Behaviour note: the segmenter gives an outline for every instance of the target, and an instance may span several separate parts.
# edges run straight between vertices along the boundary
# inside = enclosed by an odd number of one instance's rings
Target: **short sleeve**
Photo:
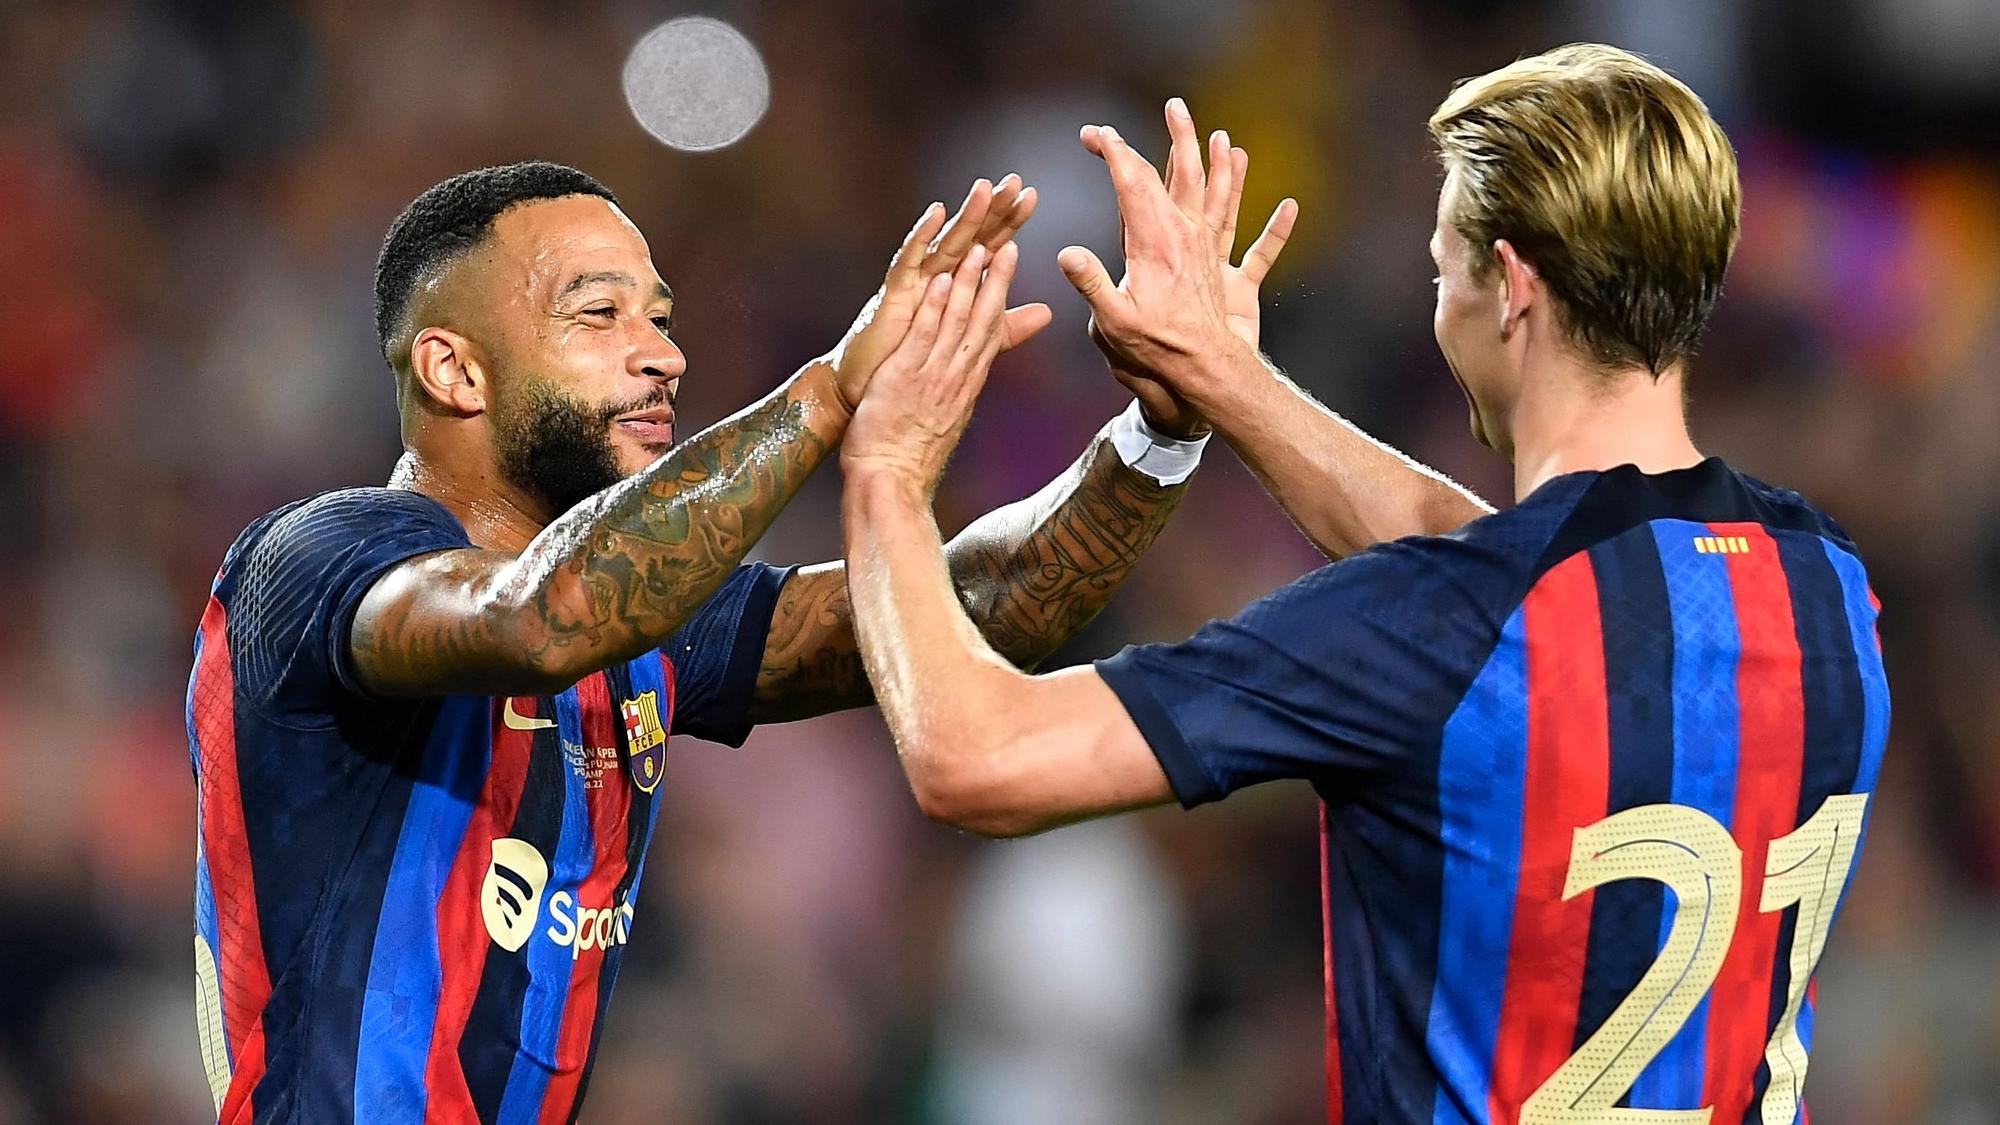
[[[675,668],[673,732],[731,746],[740,746],[753,728],[748,714],[778,592],[795,568],[754,563],[739,567],[662,648]]]
[[[1180,801],[1189,808],[1258,782],[1291,777],[1354,786],[1392,770],[1439,741],[1444,723],[1494,647],[1505,617],[1493,609],[1506,599],[1508,561],[1451,538],[1415,538],[1380,546],[1319,569],[1253,603],[1231,619],[1213,621],[1183,643],[1134,646],[1096,665],[1157,754]]]
[[[277,514],[226,561],[222,585],[227,591],[228,630],[239,695],[274,718],[327,712],[339,698],[365,695],[352,663],[349,632],[360,600],[385,571],[404,560],[426,553],[472,546],[461,526],[448,510],[431,498],[405,490],[370,488],[327,493]]]

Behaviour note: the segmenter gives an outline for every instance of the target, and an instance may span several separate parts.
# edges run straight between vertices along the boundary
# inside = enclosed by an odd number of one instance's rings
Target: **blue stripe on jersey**
[[[1891,711],[1889,690],[1876,633],[1877,613],[1872,604],[1865,571],[1860,560],[1827,540],[1821,543],[1842,588],[1850,639],[1860,674],[1864,696],[1862,716],[1862,756],[1853,791],[1874,793],[1885,749]]]
[[[419,775],[408,800],[378,915],[359,1027],[360,1044],[354,1072],[355,1110],[386,1120],[422,1121],[426,1106],[426,1069],[441,985],[441,964],[437,928],[437,905],[480,793],[491,755],[489,701],[483,697],[451,696],[442,699],[425,745]]]
[[[1433,1125],[1468,1125],[1486,1120],[1519,871],[1527,752],[1525,614],[1517,607],[1508,619],[1492,655],[1444,727],[1438,771],[1440,833],[1444,849],[1440,916],[1452,921],[1441,928],[1436,977],[1425,1042],[1443,1082],[1432,1114]]]
[[[575,956],[575,945],[563,946],[536,936],[524,949],[532,979],[523,1000],[519,1036],[520,1052],[509,1075],[497,1120],[503,1125],[537,1122],[551,1076],[558,1062],[558,1044]],[[544,898],[545,907],[558,891],[567,891],[572,897],[595,864],[595,844],[584,787],[567,766],[562,776],[564,787],[563,817]],[[558,731],[566,752],[572,747],[588,749],[582,727],[581,703],[574,685],[555,698]]]
[[[678,701],[673,699],[673,692],[666,683],[665,656],[641,656],[627,665],[634,697],[648,690],[655,690],[662,705],[676,706]],[[642,844],[636,851],[631,868],[631,882],[623,901],[636,906],[648,848]],[[644,841],[651,842],[664,795],[666,780],[663,775],[650,798]],[[597,1027],[602,1028],[602,1013]],[[631,765],[628,756],[626,765]]]
[[[1872,602],[1865,569],[1859,559],[1829,541],[1823,541],[1824,550],[1842,587],[1849,632],[1863,691],[1861,759],[1852,791],[1873,794],[1876,789],[1885,750],[1891,715],[1891,699],[1876,630],[1878,614]],[[1802,1009],[1798,1032],[1810,1056],[1810,1033],[1814,1009],[1809,997]],[[1865,850],[1868,831],[1873,819],[1872,796],[1857,844],[1855,865]],[[1836,921],[1854,882],[1852,868],[1835,908]]]
[[[1864,689],[1845,603],[1845,593],[1822,538],[1794,532],[1774,535],[1792,596],[1798,641],[1804,658],[1801,668],[1807,753],[1798,810],[1798,824],[1816,813],[1827,796],[1854,792],[1864,755],[1861,733],[1865,719]]]
[[[1814,1036],[1815,1006],[1812,1000],[1812,994],[1809,990],[1801,1005],[1795,1028],[1806,1057],[1810,1059]],[[1806,1101],[1802,1097],[1795,1120],[1802,1121],[1807,1107]],[[1859,854],[1857,845],[1857,859]]]
[[[1670,605],[1660,555],[1650,530],[1640,526],[1591,547],[1589,553],[1598,588],[1606,685],[1648,685],[1646,690],[1608,690],[1605,696],[1608,743],[1607,810],[1611,812],[1669,802],[1673,797],[1674,712],[1669,693],[1657,689],[1671,682],[1674,655]],[[1673,913],[1664,884],[1650,879],[1619,879],[1595,888],[1572,1047],[1578,1049],[1631,993],[1653,963],[1663,919]]]
[[[1726,557],[1696,552],[1694,538],[1711,534],[1705,524],[1665,519],[1651,525],[1666,579],[1673,636],[1674,777],[1672,802],[1700,809],[1728,827],[1735,807],[1740,719],[1736,688],[1741,641]],[[1637,1079],[1629,1103],[1637,1108],[1696,1109],[1704,1086],[1710,998],[1705,994],[1686,1022]],[[1663,916],[1656,949],[1664,944],[1673,915]],[[1692,1101],[1676,1094],[1691,1090],[1697,1093]]]

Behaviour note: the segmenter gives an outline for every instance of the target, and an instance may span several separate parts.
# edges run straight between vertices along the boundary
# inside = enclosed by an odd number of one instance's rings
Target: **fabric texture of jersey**
[[[253,522],[226,554],[196,638],[186,717],[199,795],[195,945],[200,1043],[221,1123],[574,1121],[633,917],[670,731],[738,745],[749,732],[748,703],[777,591],[790,572],[757,564],[741,567],[662,650],[588,676],[563,693],[538,698],[453,695],[414,701],[373,699],[358,684],[347,641],[358,601],[386,569],[418,554],[471,545],[445,507],[415,492],[352,488],[293,504]]]
[[[1322,568],[1179,644],[1135,647],[1097,665],[1153,747],[1182,803],[1193,806],[1262,780],[1307,778],[1323,800],[1330,1120],[1440,1125],[1614,1121],[1617,1107],[1712,1112],[1712,1123],[1800,1121],[1815,1007],[1810,979],[1856,859],[1886,740],[1890,704],[1867,577],[1848,535],[1795,494],[1765,486],[1712,459],[1685,470],[1648,476],[1631,467],[1556,477],[1515,507],[1442,537],[1402,539]]]

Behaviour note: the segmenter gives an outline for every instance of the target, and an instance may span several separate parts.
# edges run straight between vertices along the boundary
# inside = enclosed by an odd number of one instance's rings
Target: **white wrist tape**
[[[1199,465],[1203,450],[1212,434],[1205,434],[1193,440],[1180,440],[1159,433],[1146,423],[1139,403],[1136,399],[1108,425],[1108,436],[1123,463],[1163,485],[1177,485],[1188,479]]]

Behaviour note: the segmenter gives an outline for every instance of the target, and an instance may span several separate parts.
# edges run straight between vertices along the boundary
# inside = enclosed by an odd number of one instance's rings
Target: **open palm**
[[[1248,158],[1246,150],[1230,145],[1226,132],[1218,131],[1209,138],[1208,168],[1205,174],[1192,120],[1177,99],[1169,103],[1166,116],[1173,143],[1163,183],[1155,177],[1154,188],[1174,203],[1194,244],[1189,249],[1211,253],[1213,300],[1218,300],[1228,332],[1255,351],[1261,342],[1260,288],[1291,233],[1298,207],[1290,198],[1282,202],[1239,263],[1232,259]],[[1115,377],[1138,397],[1150,424],[1170,436],[1187,437],[1208,431],[1207,424],[1187,401],[1105,336],[1094,313],[1090,330],[1092,339],[1104,353]],[[1127,206],[1128,180],[1120,186],[1121,221],[1126,224],[1127,273],[1116,288],[1125,292],[1131,279],[1133,234],[1129,225],[1146,213]],[[1103,137],[1085,129],[1085,145],[1110,161]]]

